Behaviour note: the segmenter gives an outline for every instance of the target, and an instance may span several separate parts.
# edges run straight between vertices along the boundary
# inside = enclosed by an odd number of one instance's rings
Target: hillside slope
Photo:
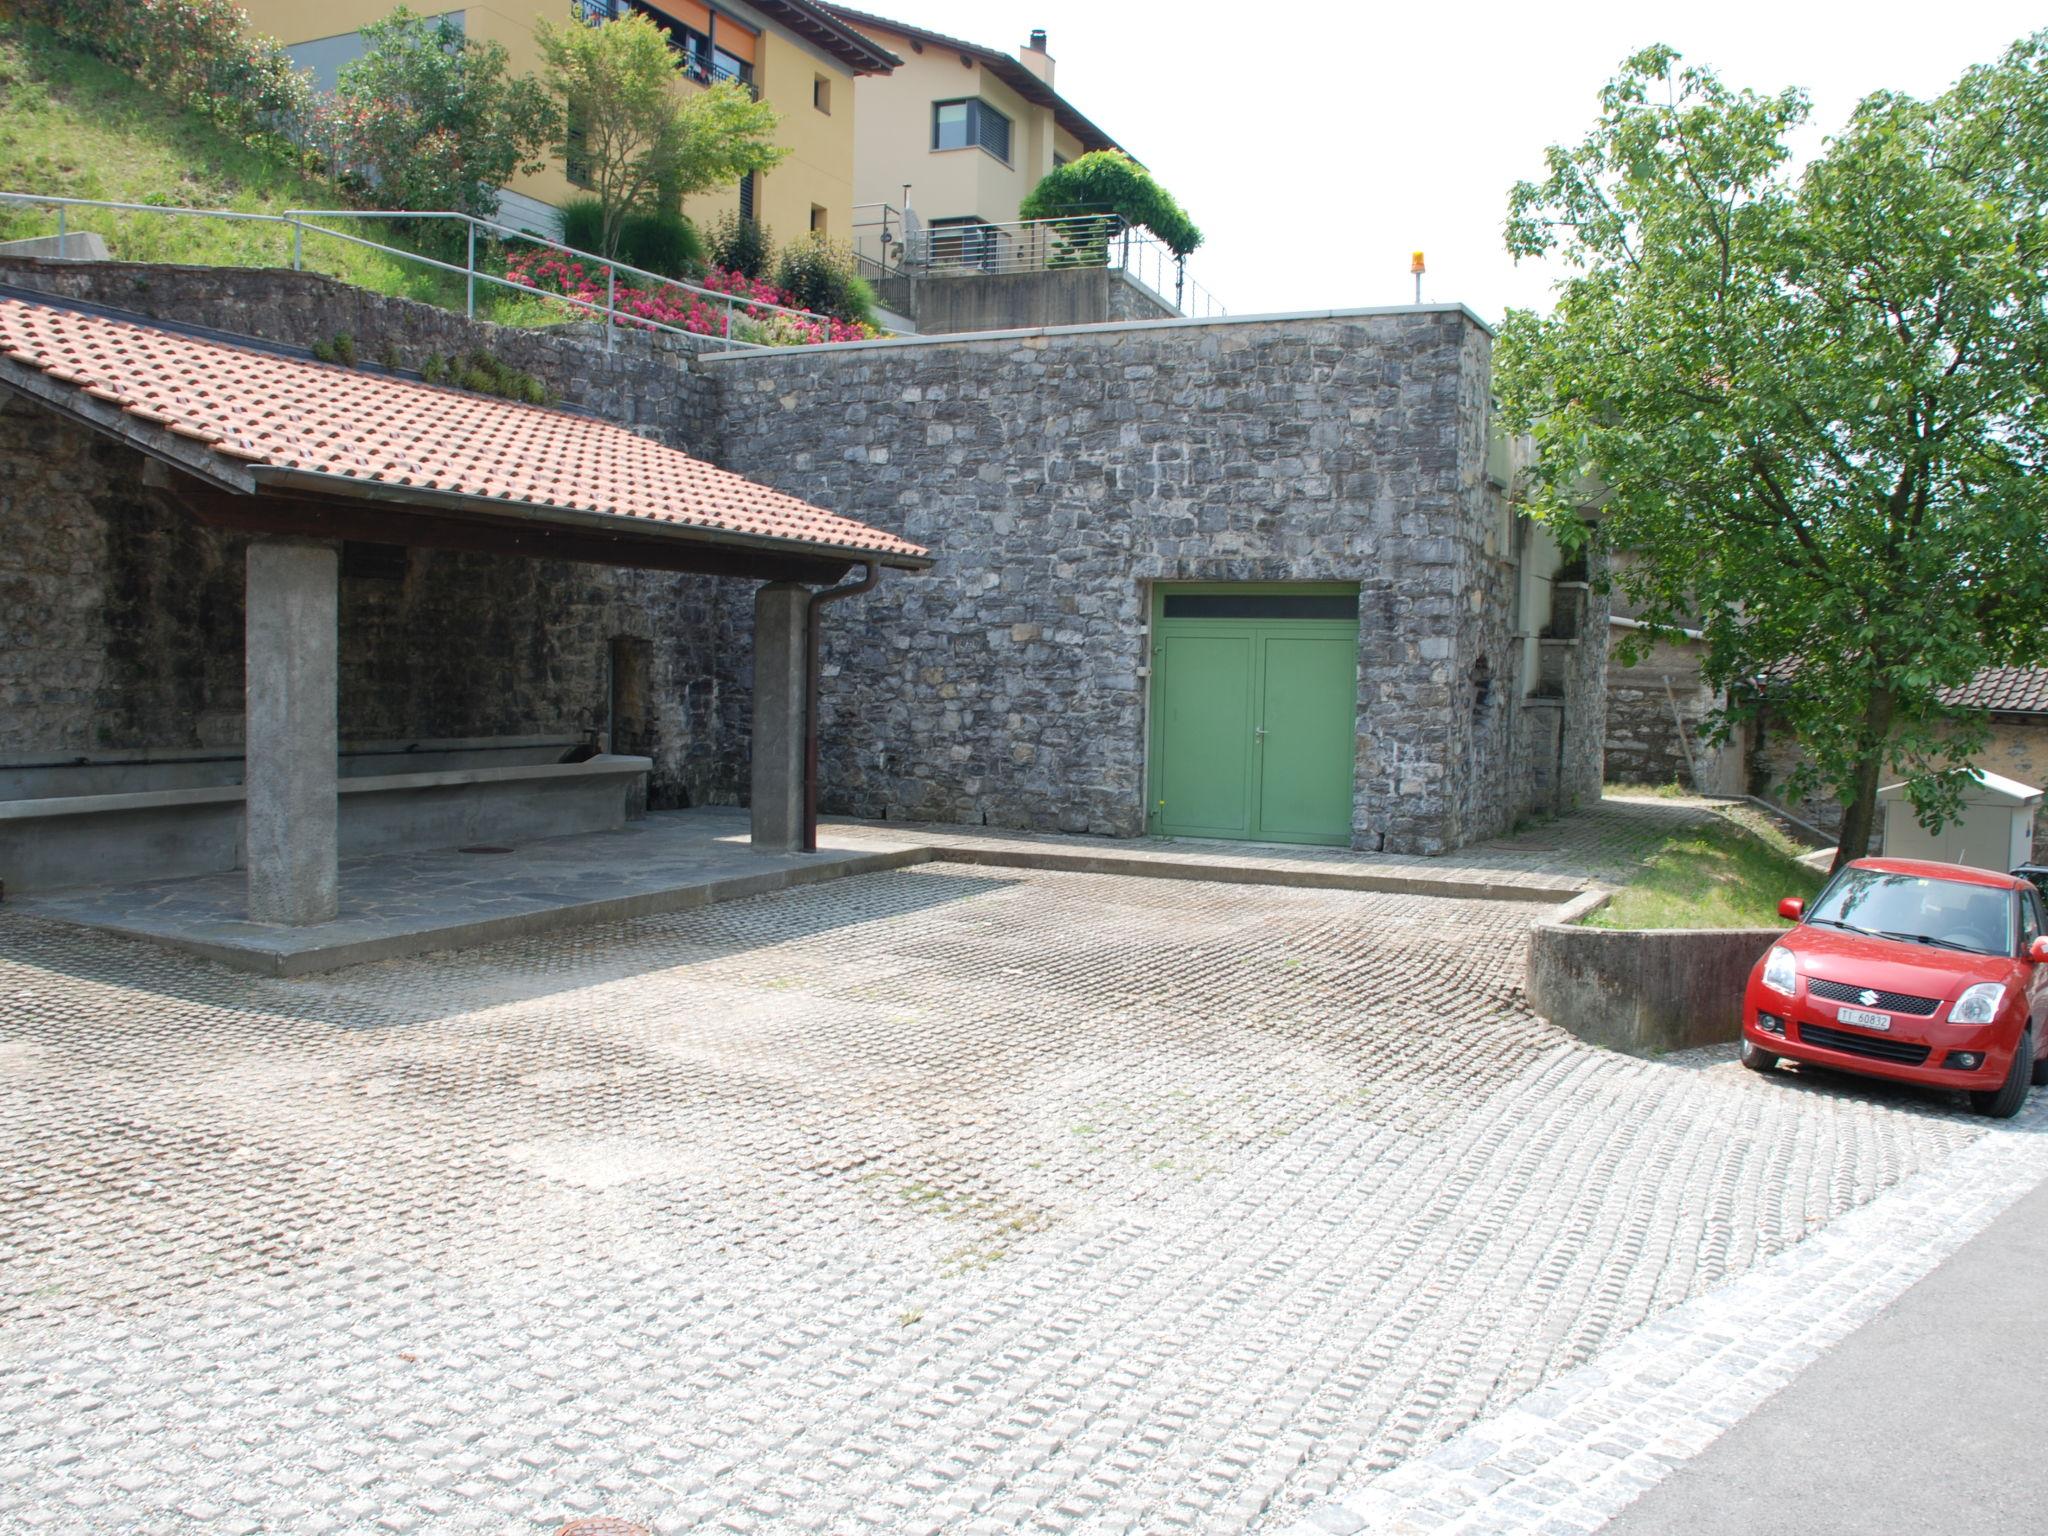
[[[334,184],[242,144],[96,58],[61,46],[41,29],[0,21],[0,191],[264,213],[348,206]],[[291,231],[281,225],[73,208],[66,215],[69,228],[102,233],[115,259],[224,265],[291,265]],[[372,289],[431,301],[460,303],[460,279],[310,233],[304,240],[304,266]],[[0,240],[56,233],[55,210],[0,204]],[[386,244],[404,244],[382,225],[349,226]]]

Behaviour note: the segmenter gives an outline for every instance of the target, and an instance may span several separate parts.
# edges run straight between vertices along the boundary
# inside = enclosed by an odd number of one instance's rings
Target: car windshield
[[[1830,883],[1804,914],[1807,922],[1906,941],[1985,954],[2011,954],[2014,933],[2013,892],[2007,889],[1929,877],[1850,867]]]

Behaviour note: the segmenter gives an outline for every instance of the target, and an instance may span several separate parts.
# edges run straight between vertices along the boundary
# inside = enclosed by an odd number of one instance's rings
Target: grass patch
[[[1654,785],[1636,784],[1608,784],[1603,787],[1603,795],[1610,797],[1678,799],[1695,798],[1696,792],[1684,784],[1675,780],[1668,783]]]
[[[41,28],[0,21],[0,190],[114,201],[276,214],[292,208],[344,208],[349,204],[338,187],[278,154],[248,147],[99,59],[64,47]],[[287,226],[151,213],[72,208],[65,213],[67,230],[100,233],[115,260],[227,266],[290,267],[293,233]],[[303,237],[301,266],[370,290],[460,310],[464,303],[464,278],[309,232]],[[562,322],[565,307],[479,283],[478,315],[523,326]],[[56,234],[56,210],[0,204],[0,240]],[[333,225],[404,250],[422,248],[384,222],[350,221]]]
[[[1782,896],[1812,897],[1819,889],[1823,876],[1797,863],[1798,847],[1764,819],[1719,815],[1668,834],[1645,855],[1640,868],[1610,902],[1586,919],[1586,926],[1609,928],[1717,928],[1770,927],[1781,922],[1775,909]]]

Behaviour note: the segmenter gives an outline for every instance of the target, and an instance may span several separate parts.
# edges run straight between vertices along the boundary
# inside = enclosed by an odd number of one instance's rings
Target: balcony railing
[[[926,224],[890,205],[867,205],[856,210],[855,249],[864,269],[875,276],[947,276],[1028,272],[1077,268],[1104,268],[1121,271],[1193,319],[1225,315],[1223,306],[1187,273],[1187,262],[1149,232],[1111,214],[1003,223],[970,222]]]
[[[760,91],[755,82],[746,74],[719,64],[713,59],[706,58],[695,50],[678,47],[672,43],[671,48],[682,57],[682,71],[687,78],[706,86],[728,82],[741,84],[755,100],[760,100]]]
[[[630,0],[574,0],[583,22],[594,26],[638,9],[661,25],[668,35],[671,51],[678,56],[680,73],[693,82],[707,86],[731,81],[742,85],[753,99],[760,100],[760,89],[746,73],[718,63],[709,51],[709,41],[692,32],[683,41],[677,37],[672,20],[656,10],[633,5]]]

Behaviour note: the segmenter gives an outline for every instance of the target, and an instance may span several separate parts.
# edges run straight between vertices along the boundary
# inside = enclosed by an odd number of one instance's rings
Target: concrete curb
[[[335,938],[315,948],[288,948],[253,938],[245,943],[100,921],[91,925],[99,931],[175,949],[243,971],[280,978],[302,977],[360,965],[535,936],[568,928],[665,914],[849,877],[935,863],[1196,882],[1409,895],[1448,899],[1516,902],[1582,913],[1607,897],[1575,885],[1535,885],[1328,867],[1233,863],[952,842],[939,838],[884,850],[828,850],[811,863],[619,896],[581,901],[406,932]]]
[[[934,842],[926,845],[934,861],[1052,871],[1066,871],[1146,878],[1432,896],[1458,899],[1524,902],[1549,906],[1590,895],[1581,886],[1544,886],[1314,867],[1285,868],[1020,848],[1015,850]]]
[[[776,871],[501,916],[424,931],[340,941],[320,949],[289,952],[107,925],[99,930],[186,952],[244,971],[281,978],[295,978],[415,955],[468,948],[580,926],[659,915],[856,875],[881,872],[933,861],[925,849],[911,849],[845,856],[827,864]]]

